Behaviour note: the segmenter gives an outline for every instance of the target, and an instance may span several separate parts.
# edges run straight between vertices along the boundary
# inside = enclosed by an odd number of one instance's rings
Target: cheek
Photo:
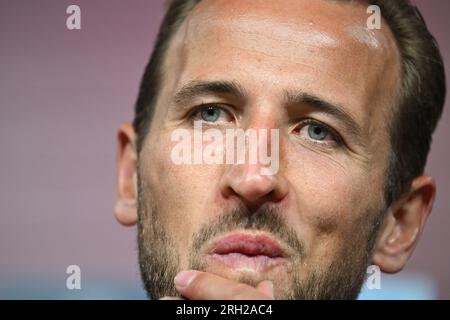
[[[168,235],[172,238],[180,253],[187,252],[191,243],[192,236],[204,222],[205,218],[202,213],[208,212],[208,203],[211,203],[211,198],[215,189],[212,185],[212,181],[218,181],[219,166],[175,164],[171,157],[171,149],[176,143],[172,142],[169,134],[155,134],[152,138],[148,139],[141,155],[141,165],[142,177],[145,181],[158,208],[158,214],[167,231]],[[187,263],[187,254],[181,254],[182,264]]]
[[[355,237],[362,232],[364,224],[367,219],[368,208],[378,205],[380,200],[379,193],[381,182],[377,174],[371,173],[367,168],[360,166],[349,160],[336,161],[327,156],[309,151],[302,151],[301,161],[292,159],[289,162],[289,179],[292,186],[296,207],[294,220],[301,231],[308,249],[321,257],[335,255],[338,248],[342,246],[347,239]]]

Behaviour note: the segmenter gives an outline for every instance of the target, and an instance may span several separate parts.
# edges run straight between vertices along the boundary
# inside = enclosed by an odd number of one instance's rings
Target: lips
[[[249,256],[254,256],[263,255],[271,258],[282,257],[284,256],[284,252],[280,244],[275,240],[263,235],[256,235],[241,233],[232,234],[219,239],[214,242],[213,253],[222,255],[232,253],[240,253]]]
[[[240,232],[236,232],[217,239],[213,241],[210,252],[210,262],[215,263],[219,263],[235,270],[244,269],[248,271],[264,271],[274,267],[286,261],[287,255],[281,244],[276,240],[265,234],[257,234]]]

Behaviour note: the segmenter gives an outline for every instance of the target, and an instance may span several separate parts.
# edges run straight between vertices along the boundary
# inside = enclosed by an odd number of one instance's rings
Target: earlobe
[[[390,273],[395,273],[401,271],[408,259],[406,248],[410,247],[411,242],[407,243],[404,242],[404,237],[402,240],[402,228],[401,223],[398,219],[402,215],[401,208],[394,208],[389,210],[386,216],[384,225],[380,233],[375,249],[373,259],[373,264],[377,265],[383,272]]]
[[[125,123],[119,128],[118,135],[117,173],[117,186],[115,212],[116,219],[123,225],[134,225],[137,221],[137,187],[136,183],[137,171],[137,154],[135,146],[135,133],[133,127],[130,123]]]
[[[121,200],[117,200],[116,202],[115,209],[115,216],[119,223],[123,225],[130,226],[136,224],[137,220],[137,210],[136,203],[134,202],[125,202]]]
[[[373,258],[373,263],[379,266],[382,271],[389,273],[395,273],[401,271],[406,264],[414,249],[420,237],[427,219],[431,211],[434,200],[436,187],[432,177],[419,176],[412,183],[409,191],[393,203],[387,212],[383,226],[376,243]]]

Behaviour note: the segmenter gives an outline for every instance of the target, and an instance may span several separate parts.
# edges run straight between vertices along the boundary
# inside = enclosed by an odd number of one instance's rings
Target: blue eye
[[[329,133],[328,129],[327,129],[322,126],[313,124],[310,124],[306,127],[308,127],[308,135],[311,139],[321,141],[325,140],[330,133]]]
[[[204,108],[200,111],[201,119],[207,122],[216,122],[219,118],[220,117],[222,112],[223,112],[220,108],[212,106],[211,106]]]
[[[212,104],[208,105],[202,105],[194,109],[194,110],[189,117],[195,121],[202,121],[206,123],[215,124],[219,124],[232,122],[234,119],[233,115],[224,107],[221,106],[221,105]]]
[[[334,130],[330,128],[326,125],[320,123],[314,120],[307,119],[302,122],[302,124],[297,132],[303,139],[318,143],[325,145],[336,145],[334,144],[340,145],[341,141],[338,134]]]

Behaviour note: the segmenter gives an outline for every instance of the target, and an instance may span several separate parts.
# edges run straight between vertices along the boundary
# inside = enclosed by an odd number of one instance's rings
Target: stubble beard
[[[280,299],[304,299],[308,300],[321,299],[339,300],[346,299],[356,299],[364,282],[367,268],[370,263],[374,245],[382,220],[382,210],[367,209],[365,217],[372,217],[364,231],[357,234],[352,234],[351,239],[345,239],[340,251],[327,266],[316,266],[309,274],[302,278],[300,274],[304,256],[304,246],[294,230],[288,227],[275,208],[268,206],[263,206],[256,212],[250,213],[242,206],[226,212],[206,224],[192,237],[192,244],[189,251],[189,269],[205,271],[206,265],[200,254],[201,248],[213,238],[218,235],[238,229],[265,231],[270,233],[288,245],[296,255],[290,260],[292,268],[289,273],[290,285],[282,290],[275,298]],[[180,270],[180,255],[174,242],[161,218],[157,203],[153,199],[149,190],[138,175],[138,237],[139,265],[144,288],[150,299],[158,299],[165,296],[181,297],[174,285],[174,278]],[[254,278],[244,275],[234,280],[254,286],[258,285]]]

